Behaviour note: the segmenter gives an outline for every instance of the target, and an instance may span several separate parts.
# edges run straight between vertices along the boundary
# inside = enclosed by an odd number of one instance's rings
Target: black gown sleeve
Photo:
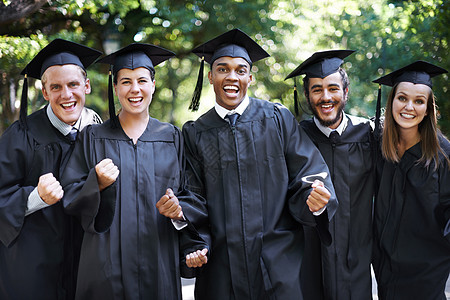
[[[114,217],[116,198],[116,183],[114,183],[101,192],[99,190],[95,167],[98,162],[95,161],[95,149],[93,144],[92,127],[89,126],[81,132],[79,141],[77,142],[73,153],[63,174],[61,181],[65,194],[62,200],[64,208],[67,213],[78,217],[84,230],[93,233],[99,233],[107,231],[111,225]]]
[[[445,159],[442,154],[441,160],[441,164],[438,171],[439,173],[439,205],[443,212],[443,234],[446,239],[450,242],[450,166],[446,158]],[[450,143],[445,137],[441,136],[440,141],[441,147],[448,158],[450,155]]]
[[[184,157],[183,168],[184,170],[183,175],[184,189],[185,197],[182,205],[185,216],[188,221],[188,227],[186,228],[192,238],[190,239],[184,237],[179,241],[185,249],[179,253],[183,255],[181,259],[182,266],[186,266],[185,259],[186,254],[193,252],[200,249],[208,248],[208,258],[211,254],[211,236],[206,202],[205,197],[206,194],[203,185],[203,181],[200,175],[202,172],[202,165],[196,155],[196,149],[195,142],[196,132],[192,122],[187,122],[183,127]],[[182,276],[186,278],[196,277],[203,268],[198,268],[194,269],[185,267],[184,273],[182,269]]]
[[[17,237],[20,233],[25,219],[28,197],[35,187],[30,185],[25,182],[26,174],[29,167],[26,163],[33,154],[33,140],[30,140],[26,130],[21,129],[17,122],[9,127],[0,139],[0,172],[1,176],[0,185],[0,240],[5,246],[9,246]]]
[[[175,145],[177,149],[179,164],[181,166],[180,185],[176,195],[182,207],[184,217],[187,223],[186,227],[179,231],[180,263],[181,276],[185,278],[192,278],[197,276],[197,270],[192,268],[187,268],[185,256],[188,254],[205,248],[210,249],[208,242],[210,239],[209,233],[203,230],[205,222],[207,223],[206,201],[199,195],[188,190],[186,185],[185,170],[186,159],[184,153],[184,147],[182,135],[178,128],[175,127]],[[200,232],[197,228],[203,229]]]
[[[300,223],[307,226],[311,226],[316,228],[323,243],[327,244],[331,243],[331,236],[328,229],[328,223],[334,215],[338,206],[338,202],[336,197],[329,170],[324,160],[319,151],[298,123],[292,114],[285,107],[275,106],[276,109],[275,114],[285,147],[285,156],[289,174],[288,197],[288,204],[291,215]],[[305,202],[312,189],[309,183],[305,183],[300,179],[304,176],[320,173],[321,172],[327,172],[328,176],[323,181],[325,186],[331,194],[326,210],[320,215],[315,217]]]

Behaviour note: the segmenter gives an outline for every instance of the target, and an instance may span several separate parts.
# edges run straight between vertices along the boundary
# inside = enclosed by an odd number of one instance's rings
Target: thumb
[[[324,187],[324,183],[321,181],[316,179],[311,186],[313,188],[320,187],[318,186],[323,187]]]

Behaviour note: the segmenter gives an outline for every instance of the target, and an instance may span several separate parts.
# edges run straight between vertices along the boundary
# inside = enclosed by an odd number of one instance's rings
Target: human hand
[[[183,214],[182,209],[177,198],[174,194],[172,190],[173,189],[167,188],[165,196],[164,194],[156,204],[156,206],[161,214],[171,219],[176,220],[182,220],[183,218]]]
[[[40,197],[43,201],[49,205],[52,205],[61,200],[64,194],[63,188],[53,175],[52,173],[48,173],[39,177],[39,180],[37,188],[38,193]]]
[[[320,210],[324,207],[325,207],[329,200],[331,196],[330,192],[326,189],[322,181],[316,180],[315,180],[311,186],[313,189],[308,197],[306,202],[311,212],[316,212]]]
[[[107,158],[99,162],[95,167],[95,171],[96,171],[99,188],[100,191],[102,191],[109,186],[115,182],[120,172],[117,166],[113,163],[111,159]]]
[[[206,253],[207,255],[208,250],[209,249],[205,248],[202,250],[198,250],[187,255],[186,256],[186,265],[191,268],[201,267],[202,265],[206,264],[208,260],[207,257]]]

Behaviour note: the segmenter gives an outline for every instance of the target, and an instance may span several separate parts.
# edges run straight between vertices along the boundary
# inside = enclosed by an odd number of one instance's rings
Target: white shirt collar
[[[332,129],[328,127],[322,125],[316,117],[313,118],[314,122],[320,131],[328,137],[329,137],[332,131],[337,131],[339,135],[343,135],[342,134],[345,130],[348,124],[348,118],[344,111],[342,120],[340,124],[336,129]]]
[[[231,110],[229,110],[221,106],[216,102],[215,103],[215,107],[214,105],[215,110],[219,116],[224,120],[226,115],[230,115],[236,113],[237,113],[240,115],[242,115],[246,108],[248,107],[249,103],[249,98],[247,94],[246,94],[244,98],[241,102],[235,109]]]
[[[47,107],[46,112],[49,119],[52,125],[65,136],[69,134],[72,128],[76,128],[79,129],[80,127],[81,119],[81,115],[80,117],[77,121],[74,126],[65,123],[58,118],[54,113],[52,109],[50,103]]]

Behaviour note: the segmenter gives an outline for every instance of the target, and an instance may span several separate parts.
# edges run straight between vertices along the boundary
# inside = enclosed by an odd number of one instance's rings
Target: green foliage
[[[374,116],[377,86],[371,82],[378,77],[415,60],[422,59],[450,69],[448,58],[449,18],[449,1],[443,0],[381,0],[365,1],[349,0],[341,1],[323,0],[309,1],[295,0],[253,1],[241,0],[222,1],[186,0],[50,0],[40,10],[24,19],[0,29],[0,67],[2,78],[0,89],[4,90],[12,79],[19,87],[20,71],[31,58],[50,40],[59,37],[75,41],[108,53],[133,42],[153,43],[174,51],[178,56],[156,67],[156,90],[150,110],[154,117],[181,126],[185,121],[196,118],[214,104],[214,96],[205,78],[204,88],[199,112],[191,113],[188,108],[198,73],[199,58],[189,52],[192,48],[230,29],[239,28],[250,34],[272,56],[254,64],[252,71],[255,79],[250,88],[250,94],[260,98],[283,103],[293,111],[293,80],[283,80],[295,67],[316,51],[331,49],[354,49],[358,52],[348,58],[344,66],[350,77],[350,99],[346,109],[349,113],[365,116]],[[95,65],[88,70],[94,91],[87,99],[88,105],[99,111],[103,117],[107,119],[107,66]],[[448,98],[447,75],[434,79],[434,90],[437,97],[441,116],[440,125],[446,133],[450,133],[450,104],[443,100]],[[0,93],[3,108],[0,112],[4,118],[5,96]],[[30,95],[38,98],[39,92],[30,91]],[[384,88],[384,98],[389,90]],[[8,114],[7,122],[13,122]]]

